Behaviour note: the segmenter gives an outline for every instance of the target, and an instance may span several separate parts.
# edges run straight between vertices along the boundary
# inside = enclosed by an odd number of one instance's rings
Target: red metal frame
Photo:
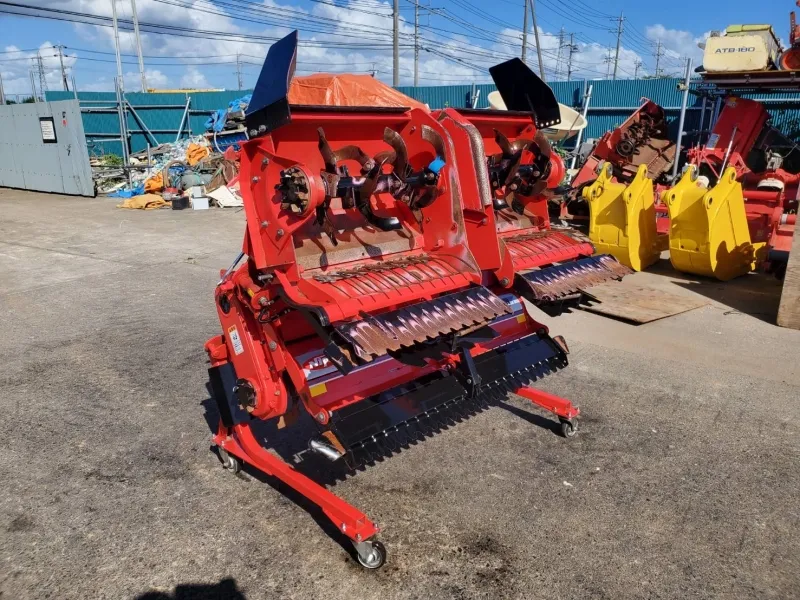
[[[249,424],[237,424],[229,429],[220,424],[219,430],[213,438],[214,444],[263,472],[282,481],[318,506],[342,533],[354,541],[359,542],[367,540],[379,532],[378,527],[363,513],[322,486],[297,471],[287,463],[264,449],[255,437]]]
[[[567,420],[575,419],[581,412],[568,400],[541,390],[529,387],[522,387],[516,391],[517,394],[529,400],[535,404],[553,413],[562,419]]]
[[[772,252],[789,253],[795,227],[792,212],[796,212],[800,174],[792,174],[780,168],[755,173],[746,165],[746,157],[757,145],[768,125],[769,114],[762,103],[753,100],[730,97],[726,101],[712,132],[709,144],[689,149],[687,156],[690,163],[702,169],[700,173],[708,173],[715,179],[720,177],[722,169],[730,166],[736,168],[737,178],[742,184],[750,236],[753,243],[767,243],[768,251],[759,267],[766,270],[773,269],[769,257]]]
[[[468,140],[449,134],[448,124],[420,110],[364,111],[293,108],[291,124],[242,145],[240,181],[247,221],[243,251],[248,260],[224,274],[214,296],[223,333],[205,344],[213,367],[233,366],[237,380],[248,385],[252,395],[241,407],[258,419],[290,418],[299,402],[318,423],[327,425],[336,411],[439,370],[459,368],[463,359],[455,352],[421,366],[411,366],[387,355],[346,372],[339,368],[321,376],[303,368],[309,357],[321,357],[326,348],[325,327],[366,319],[486,282],[486,273],[511,278],[516,270],[563,260],[578,252],[591,255],[592,247],[555,231],[549,238],[518,239],[520,235],[547,231],[550,227],[544,194],[522,199],[528,208],[522,225],[505,220],[499,223],[476,183],[486,166],[486,154],[477,155]],[[386,140],[394,131],[404,139],[411,171],[421,171],[441,158],[431,203],[414,207],[387,191],[375,191],[368,200],[375,215],[397,217],[402,227],[392,231],[378,230],[360,210],[330,196],[319,128],[332,149],[356,146],[379,164],[383,177],[397,177]],[[265,449],[246,421],[227,426],[221,422],[212,440],[223,451],[282,481],[317,505],[346,536],[358,543],[371,539],[379,530],[364,514]],[[547,336],[547,328],[532,317],[516,295],[512,313],[490,321],[499,337],[474,344],[469,352],[472,358],[530,335]],[[529,116],[483,120],[475,116],[489,152],[499,151],[489,129],[502,127],[512,139],[536,134]],[[563,419],[573,420],[579,412],[569,402],[526,387],[518,392]],[[281,182],[291,169],[302,173],[307,189],[307,204],[287,208]],[[316,210],[331,201],[328,214],[338,243],[327,237]],[[351,151],[338,164],[357,177],[363,166]],[[550,177],[554,181],[563,175],[563,165],[556,158]]]
[[[597,167],[601,161],[611,163],[615,169],[615,177],[619,182],[629,183],[635,176],[640,164],[648,164],[648,176],[655,181],[670,167],[675,155],[675,145],[666,136],[666,123],[663,108],[654,102],[645,98],[641,106],[635,111],[617,128],[604,134],[598,141],[591,155],[571,182],[571,187],[576,188],[597,178]],[[637,146],[638,152],[629,156],[620,155],[618,149],[620,142],[629,137],[631,130],[645,121],[655,124],[657,133],[645,143]]]
[[[503,184],[493,189],[480,185],[480,176],[472,173],[486,172],[486,159],[503,151],[497,142],[498,132],[512,143],[536,138],[537,130],[530,115],[497,111],[465,111],[449,108],[434,113],[458,147],[463,150],[465,157],[458,157],[465,202],[465,215],[469,243],[482,270],[492,274],[494,284],[504,288],[512,287],[515,274],[551,264],[569,261],[594,254],[594,247],[589,243],[560,232],[552,231],[548,208],[548,197],[563,178],[565,170],[564,163],[554,151],[550,157],[550,170],[546,179],[546,186],[541,192],[527,196],[518,193],[514,196],[524,207],[524,214],[508,209],[497,212],[493,207],[493,198],[506,199],[510,193]],[[536,157],[529,149],[522,153],[521,164],[530,165]],[[470,129],[477,132],[481,140],[482,152],[470,136]]]

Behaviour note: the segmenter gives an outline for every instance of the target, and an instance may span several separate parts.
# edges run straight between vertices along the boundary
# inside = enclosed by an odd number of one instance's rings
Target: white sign
[[[39,119],[42,138],[42,142],[47,143],[56,143],[57,141],[53,117],[41,117]]]

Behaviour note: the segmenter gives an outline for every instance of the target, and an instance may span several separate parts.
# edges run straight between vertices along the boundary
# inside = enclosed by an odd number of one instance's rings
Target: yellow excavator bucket
[[[660,253],[656,224],[656,215],[654,207],[654,190],[652,180],[647,177],[647,165],[641,165],[634,179],[629,186],[612,181],[612,165],[605,165],[594,184],[583,189],[583,196],[590,208],[589,236],[595,247],[597,252],[611,254],[623,264],[637,271],[641,271],[658,260]]]
[[[765,244],[751,244],[741,184],[736,179],[735,168],[727,168],[715,187],[707,189],[697,184],[696,167],[690,166],[675,186],[667,191],[665,196],[670,218],[669,246],[671,263],[677,271],[713,277],[725,281],[747,273],[755,268],[757,256]]]

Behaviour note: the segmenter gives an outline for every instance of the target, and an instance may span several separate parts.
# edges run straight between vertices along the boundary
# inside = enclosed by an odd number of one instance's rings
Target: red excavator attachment
[[[448,134],[446,125],[420,109],[289,106],[286,97],[295,62],[296,32],[271,47],[245,119],[251,138],[242,148],[241,187],[247,219],[243,251],[218,284],[215,298],[223,333],[207,341],[212,391],[221,420],[214,441],[224,465],[237,471],[244,462],[277,478],[317,505],[354,546],[357,560],[368,569],[382,566],[387,552],[374,538],[379,529],[363,513],[337,497],[302,471],[308,457],[320,456],[334,473],[370,464],[460,420],[513,391],[556,414],[565,437],[576,433],[578,411],[570,402],[530,387],[531,382],[567,365],[567,344],[533,319],[508,281],[498,286],[489,275],[527,276],[515,270],[592,252],[589,245],[549,230],[545,214],[526,200],[544,189],[536,180],[533,192],[522,189],[518,201],[508,193],[516,180],[503,172],[510,161],[520,173],[547,166],[519,135],[490,149],[500,163],[487,165],[483,150]],[[272,419],[309,440],[303,461],[286,461],[263,446],[264,435],[252,429],[260,421]],[[585,268],[579,261],[535,272],[554,281],[537,281],[541,296],[563,297],[564,282],[581,278],[566,270]],[[475,188],[501,175],[504,192],[494,196],[499,203],[522,203],[523,211],[509,211]],[[301,409],[311,415],[316,431],[297,419]],[[504,156],[522,139],[523,157]],[[542,248],[548,259],[533,258]]]

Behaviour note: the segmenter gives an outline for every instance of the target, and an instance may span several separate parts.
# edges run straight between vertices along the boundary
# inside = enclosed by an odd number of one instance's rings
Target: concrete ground
[[[242,237],[243,213],[232,211],[122,211],[112,201],[0,190],[0,357],[4,375],[0,392],[0,598],[7,599],[325,598],[583,599],[800,598],[800,434],[800,333],[773,326],[781,284],[755,275],[724,284],[678,277],[664,263],[636,280],[678,294],[700,294],[710,300],[703,308],[638,327],[582,311],[545,321],[571,343],[571,367],[542,381],[543,389],[572,398],[583,410],[582,431],[567,441],[543,426],[543,414],[516,397],[335,486],[336,492],[362,509],[380,525],[390,560],[379,572],[364,572],[310,512],[281,486],[226,472],[209,449],[209,429],[205,419],[206,339],[220,331],[211,295],[219,273],[236,256]]]

